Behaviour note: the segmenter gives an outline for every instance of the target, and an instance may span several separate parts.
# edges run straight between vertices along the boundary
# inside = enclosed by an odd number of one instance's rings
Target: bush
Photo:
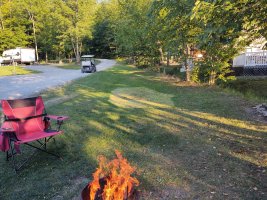
[[[220,82],[220,86],[224,88],[228,88],[241,93],[246,96],[254,97],[267,100],[267,79],[265,78],[258,79],[248,78],[244,79],[243,77],[243,79],[239,79],[226,81],[224,82]]]
[[[163,67],[165,66],[160,66],[160,73],[163,73],[164,71],[164,67],[165,69],[165,73],[168,75],[178,75],[180,72],[180,68],[182,67],[178,66],[174,66],[166,67],[167,66]]]
[[[209,78],[208,68],[205,64],[198,62],[200,63],[195,63],[195,65],[192,71],[191,76],[191,80],[197,83],[201,83],[208,82]]]

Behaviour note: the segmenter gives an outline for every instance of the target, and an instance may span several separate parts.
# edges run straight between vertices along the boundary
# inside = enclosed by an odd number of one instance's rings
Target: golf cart
[[[94,55],[84,55],[82,56],[81,57],[81,72],[83,73],[85,73],[90,72],[88,73],[96,72],[96,68],[95,63]]]

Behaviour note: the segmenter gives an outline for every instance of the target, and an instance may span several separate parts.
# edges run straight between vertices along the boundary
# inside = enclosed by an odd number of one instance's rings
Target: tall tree
[[[118,52],[123,55],[130,56],[136,61],[138,65],[146,66],[151,64],[153,61],[155,53],[155,45],[151,45],[151,37],[154,37],[151,35],[148,17],[148,13],[152,2],[151,0],[139,0],[130,2],[125,0],[118,1],[118,6],[119,14],[117,18],[114,22],[115,30],[115,39],[118,45]]]
[[[65,2],[68,8],[69,8],[68,12],[68,16],[66,16],[67,20],[69,21],[69,25],[64,36],[65,42],[70,42],[76,58],[76,62],[80,62],[80,58],[82,50],[83,44],[84,39],[92,37],[92,29],[94,22],[94,18],[96,10],[96,2],[92,0],[66,0]]]
[[[102,57],[111,58],[115,56],[117,52],[117,45],[115,41],[115,33],[113,23],[113,19],[116,14],[116,12],[118,9],[116,5],[111,1],[106,2],[102,1],[98,7],[96,14],[95,24],[93,28],[93,38],[91,41],[91,46],[89,51],[92,51],[97,56]]]
[[[0,3],[0,52],[2,52],[5,50],[10,48],[14,48],[20,46],[25,46],[29,44],[31,38],[27,33],[27,21],[24,16],[16,1],[14,0],[1,0]]]
[[[186,70],[186,80],[190,82],[190,73],[191,69],[190,68],[189,61],[191,58],[190,52],[190,48],[195,47],[197,40],[196,36],[200,30],[196,25],[196,21],[191,18],[191,13],[194,6],[194,0],[167,1],[163,0],[159,0],[154,2],[152,9],[152,13],[154,14],[155,19],[158,19],[160,28],[158,28],[158,35],[160,35],[158,43],[162,46],[163,50],[169,54],[169,51],[179,53]]]
[[[245,30],[250,32],[250,36],[254,37],[255,36],[257,37],[262,36],[267,39],[267,23],[266,19],[267,11],[267,4],[266,0],[235,0],[237,1],[232,1],[236,9],[236,17],[243,19],[243,27]]]
[[[237,11],[235,5],[229,1],[220,0],[218,1],[212,1],[208,2],[203,0],[197,0],[194,8],[192,17],[199,21],[199,25],[202,31],[198,36],[198,47],[205,51],[204,65],[201,67],[205,67],[207,72],[209,75],[209,83],[214,85],[216,78],[223,78],[225,74],[229,72],[229,68],[230,66],[229,62],[238,52],[240,48],[244,47],[245,44],[250,42],[249,38],[245,37],[246,33],[242,28],[242,19],[236,17]]]
[[[72,47],[68,43],[64,43],[64,35],[70,25],[70,23],[67,17],[70,10],[62,0],[55,1],[50,1],[44,9],[46,9],[40,17],[40,19],[42,22],[40,26],[40,31],[37,36],[37,40],[38,40],[43,57],[47,62],[48,56],[52,56],[53,59],[58,59],[60,60],[62,56],[67,56],[71,57],[72,53]]]
[[[40,27],[42,23],[41,19],[43,14],[44,16],[46,13],[44,12],[48,10],[44,8],[46,8],[48,1],[48,0],[41,1],[35,0],[25,0],[21,1],[17,0],[18,7],[23,11],[25,16],[27,16],[29,25],[30,25],[29,32],[32,36],[35,49],[37,63],[39,61],[38,46],[37,36],[40,32]]]

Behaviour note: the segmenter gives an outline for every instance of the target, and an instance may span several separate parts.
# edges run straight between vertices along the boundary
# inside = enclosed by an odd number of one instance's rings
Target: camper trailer
[[[15,49],[10,49],[3,52],[1,62],[3,64],[10,64],[15,62],[19,64],[31,64],[35,62],[36,61],[35,54],[35,50],[31,48],[24,48],[18,47]]]

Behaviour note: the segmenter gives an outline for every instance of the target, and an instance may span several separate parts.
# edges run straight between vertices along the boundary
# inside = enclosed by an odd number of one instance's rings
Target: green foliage
[[[116,56],[117,52],[117,45],[115,41],[114,22],[113,18],[116,13],[117,9],[113,7],[115,6],[115,5],[111,3],[102,2],[99,7],[96,13],[95,22],[95,24],[93,28],[93,37],[89,44],[91,45],[87,51],[91,52],[97,56],[98,57],[108,58],[112,58]]]
[[[71,58],[75,56],[78,62],[82,53],[92,53],[102,57],[127,57],[140,67],[152,67],[156,64],[163,63],[169,56],[176,55],[178,63],[183,65],[189,70],[189,61],[195,56],[191,53],[192,48],[201,51],[204,55],[201,67],[192,72],[193,81],[208,80],[205,78],[209,75],[210,83],[214,83],[218,79],[224,80],[229,71],[231,60],[247,45],[256,38],[267,37],[266,22],[267,6],[265,0],[220,0],[216,1],[194,0],[167,1],[163,0],[137,0],[133,1],[125,0],[108,0],[104,1],[84,0],[46,0],[42,1],[36,0],[0,0],[0,53],[6,49],[21,46],[36,47],[42,59],[51,59]],[[190,80],[190,70],[187,71],[187,80]]]
[[[0,53],[7,49],[12,48],[19,46],[26,46],[30,44],[30,39],[32,38],[31,36],[27,34],[27,27],[28,25],[26,17],[24,17],[21,9],[19,9],[18,2],[19,1],[13,1],[3,0],[1,1],[0,2]]]
[[[127,57],[131,57],[138,66],[149,66],[154,65],[157,59],[154,58],[159,57],[155,40],[155,34],[151,31],[148,13],[152,0],[139,0],[137,1],[115,1],[117,11],[115,15],[112,19],[112,26],[114,31],[115,39],[117,47],[117,53],[123,56]]]
[[[68,57],[72,49],[71,45],[67,44],[64,39],[64,35],[66,31],[68,24],[69,24],[65,16],[68,12],[68,9],[63,1],[51,1],[44,7],[45,11],[43,15],[40,16],[41,23],[39,28],[40,28],[37,38],[39,43],[39,47],[42,59],[46,59],[46,55],[50,59],[59,59],[62,57]]]
[[[197,83],[201,82],[200,75],[200,70],[199,66],[195,66],[193,70],[192,69],[191,80],[196,83]]]
[[[210,83],[215,83],[215,79],[224,79],[225,75],[229,72],[229,62],[238,52],[238,47],[240,42],[240,37],[242,34],[242,23],[241,19],[235,17],[234,5],[228,1],[213,1],[209,2],[198,0],[195,4],[192,17],[199,21],[200,21],[199,26],[201,28],[201,32],[197,35],[198,41],[198,47],[205,51],[205,57],[203,61],[205,68],[206,66],[210,77]]]
[[[252,38],[263,36],[263,37],[267,38],[267,21],[266,23],[267,7],[266,0],[240,0],[232,2],[234,3],[236,8],[242,8],[242,12],[236,12],[236,16],[237,18],[241,18],[243,21],[242,25],[243,25],[244,30],[248,32]]]
[[[4,50],[13,48],[21,46],[27,46],[29,43],[30,36],[26,35],[25,32],[25,27],[14,27],[12,28],[7,28],[3,30],[0,31],[0,52],[3,52]]]
[[[155,1],[151,10],[152,15],[155,21],[156,21],[155,26],[159,26],[154,30],[157,30],[156,35],[159,35],[158,39],[158,43],[162,49],[167,55],[172,54],[179,55],[180,62],[184,63],[186,70],[186,78],[189,82],[190,78],[190,74],[188,61],[190,58],[190,48],[194,47],[197,42],[196,37],[200,29],[196,25],[196,20],[192,19],[190,15],[194,6],[194,1],[184,1],[186,0],[178,1],[165,1],[161,0],[159,1]]]
[[[40,49],[41,58],[45,58],[47,56],[51,56],[52,58],[71,57],[74,51],[76,58],[78,60],[83,49],[84,40],[92,36],[92,26],[94,22],[94,15],[97,7],[94,0],[67,0],[69,1],[57,0],[53,1],[49,0],[40,1],[36,0],[15,0],[11,1],[3,0],[0,4],[0,52],[9,48],[13,48],[19,46],[35,47]]]
[[[94,22],[94,17],[96,9],[96,6],[95,1],[91,0],[84,0],[80,1],[76,0],[68,0],[63,2],[66,3],[65,9],[66,8],[68,15],[65,16],[66,19],[68,24],[66,31],[64,32],[62,37],[65,44],[67,43],[68,44],[72,46],[72,51],[73,49],[76,59],[79,63],[82,50],[83,44],[84,39],[92,37],[92,29]]]
[[[202,68],[205,67],[207,69],[196,69],[193,73],[192,80],[197,81],[204,77],[197,77],[197,74],[204,76],[208,75],[211,83],[215,83],[216,79],[224,80],[229,71],[231,59],[236,55],[247,45],[261,34],[265,23],[261,14],[261,18],[253,14],[259,10],[266,14],[266,5],[261,1],[257,2],[252,0],[248,1],[226,1],[222,0],[218,1],[206,1],[202,0],[194,1],[166,1],[160,0],[154,2],[152,8],[153,24],[157,27],[161,27],[161,29],[153,28],[158,31],[157,34],[159,42],[165,52],[177,52],[187,69],[187,60],[191,56],[188,49],[194,48],[201,50],[204,54]],[[249,13],[250,7],[252,5],[253,11]],[[245,13],[239,11],[245,9]]]

